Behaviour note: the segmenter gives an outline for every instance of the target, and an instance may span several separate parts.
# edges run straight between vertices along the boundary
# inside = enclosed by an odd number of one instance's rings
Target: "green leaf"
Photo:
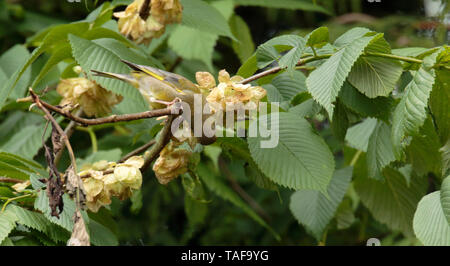
[[[292,194],[290,204],[290,210],[299,223],[304,225],[308,231],[310,231],[317,240],[320,240],[325,229],[328,224],[333,217],[347,190],[351,180],[352,174],[352,167],[348,167],[342,169],[336,170],[328,186],[327,190],[329,198],[325,197],[321,192],[310,190],[299,190]]]
[[[212,6],[218,10],[224,17],[228,22],[230,18],[233,15],[234,11],[234,4],[233,0],[216,0],[208,3]]]
[[[279,138],[277,142],[272,139],[270,143],[262,143],[268,139],[260,136],[248,138],[249,149],[252,157],[263,173],[272,181],[283,186],[294,189],[312,189],[321,191],[326,193],[326,189],[334,171],[334,161],[333,156],[323,139],[314,133],[310,125],[306,120],[291,113],[279,113],[279,120],[274,114],[261,116],[258,120],[252,123],[251,127],[256,125],[257,121],[264,128],[271,128],[271,132],[276,134],[271,136],[273,138]],[[270,145],[270,147],[264,147],[263,145]]]
[[[42,211],[46,218],[53,223],[58,225],[71,232],[73,228],[73,217],[76,208],[75,203],[71,200],[67,194],[64,194],[63,197],[64,207],[59,219],[57,217],[51,216],[51,211],[49,205],[49,200],[47,194],[45,190],[40,190],[34,204],[34,208],[38,210]]]
[[[263,68],[267,66],[276,60],[281,68],[286,68],[293,69],[298,62],[305,48],[305,39],[299,36],[295,35],[283,35],[274,38],[266,42],[258,47],[257,50],[258,67]],[[279,53],[286,51],[289,50],[286,54],[282,55]]]
[[[399,230],[407,236],[412,235],[412,222],[415,210],[419,201],[426,194],[426,179],[421,177],[413,176],[410,186],[407,185],[406,180],[402,174],[396,170],[387,167],[383,172],[384,177],[384,182],[377,180],[363,177],[355,179],[355,189],[364,205],[368,208],[371,213],[376,220],[387,225],[391,230]]]
[[[356,220],[351,204],[351,200],[348,198],[344,198],[338,208],[335,216],[337,225],[337,229],[340,230],[349,228]]]
[[[227,22],[223,15],[215,8],[203,1],[199,0],[180,0],[183,7],[183,12],[182,25],[187,26],[200,31],[205,32],[212,34],[216,34],[234,39]]]
[[[31,174],[29,179],[34,190],[43,189],[41,188],[45,187],[45,183],[42,183],[39,179],[43,178],[42,177],[38,175],[33,173],[34,174]]]
[[[197,172],[200,177],[206,186],[212,191],[222,198],[232,203],[241,209],[254,220],[258,223],[266,228],[273,234],[276,239],[280,238],[278,234],[259,216],[231,189],[225,184],[223,182],[220,177],[214,175],[210,168],[203,163],[197,166]]]
[[[449,172],[450,168],[450,139],[448,139],[448,140],[444,146],[439,149],[440,152],[442,157],[442,176],[447,176],[445,175],[450,174]]]
[[[326,27],[319,27],[310,33],[304,38],[307,40],[305,45],[316,48],[320,48],[322,47],[329,42],[329,35],[328,28]]]
[[[442,160],[441,153],[438,151],[441,147],[440,141],[433,124],[430,118],[428,118],[420,130],[418,135],[414,136],[410,144],[406,149],[407,161],[412,164],[414,171],[415,172],[420,175],[425,175],[432,171],[436,176],[440,176],[442,168]]]
[[[368,171],[369,177],[376,177],[380,176],[383,169],[396,159],[395,158],[390,137],[391,128],[385,123],[381,121],[378,121],[376,126],[369,138],[367,152],[367,159]]]
[[[11,208],[15,214],[17,218],[17,222],[27,227],[38,231],[45,234],[51,239],[56,242],[65,242],[69,237],[69,233],[61,227],[57,225],[52,224],[42,213],[34,212],[25,209],[15,205],[9,205],[8,208]]]
[[[116,246],[118,245],[118,241],[116,235],[107,228],[94,220],[90,219],[88,224],[90,239],[90,241],[93,245],[98,246]]]
[[[74,35],[70,35],[69,38],[72,49],[73,56],[83,69],[87,72],[91,70],[103,71],[117,73],[126,73],[130,71],[128,67],[120,61],[121,55],[116,54],[110,50],[97,44],[92,41],[87,40],[77,37]],[[115,93],[122,95],[126,98],[133,100],[133,105],[135,112],[138,112],[148,110],[148,107],[139,91],[127,83],[114,79],[94,76],[93,79],[103,87]]]
[[[238,70],[237,75],[247,78],[254,74],[258,69],[257,64],[257,57],[255,52],[251,57],[248,58]]]
[[[361,56],[355,63],[348,77],[349,82],[362,93],[371,99],[380,96],[388,96],[394,89],[403,71],[401,64],[398,61],[386,58],[382,58],[373,56]],[[370,44],[366,47],[365,52],[373,52],[390,54],[391,50],[389,45],[383,37],[383,34],[377,34]]]
[[[229,22],[231,30],[233,34],[237,39],[237,41],[232,40],[232,45],[233,49],[238,56],[241,62],[244,63],[254,53],[255,47],[251,34],[250,30],[245,21],[241,17],[237,15],[233,15]]]
[[[371,42],[374,36],[370,36],[366,37],[362,37],[350,43],[337,52],[311,73],[306,80],[308,90],[314,99],[326,109],[330,118],[333,116],[334,105],[333,104],[344,82],[351,70],[353,65],[362,53],[367,45]]]
[[[423,197],[420,201],[415,214],[413,223],[415,235],[424,245],[431,246],[450,246],[450,226],[447,221],[442,208],[440,200],[440,191],[436,191]]]
[[[3,144],[0,148],[2,150],[19,155],[20,156],[31,159],[35,156],[42,147],[42,137],[44,134],[45,127],[43,123],[41,124],[31,125],[24,127],[17,133],[7,142]],[[45,133],[44,140],[46,140],[50,137],[51,130],[47,129]]]
[[[361,93],[348,82],[346,81],[341,89],[339,94],[339,98],[345,106],[355,112],[360,114],[364,116],[372,117],[376,117],[380,118],[384,120],[388,120],[389,112],[393,103],[393,99],[386,97],[378,97],[371,99],[367,97]]]
[[[31,86],[32,87],[34,88],[45,76],[50,70],[60,62],[64,60],[72,57],[70,44],[66,43],[67,44],[63,44],[55,49],[55,50],[42,68],[38,75],[34,80]]]
[[[36,48],[28,58],[21,66],[11,77],[8,83],[4,86],[0,88],[0,109],[2,108],[7,98],[19,80],[31,64],[43,53],[47,51],[50,51],[56,47],[67,42],[67,36],[70,34],[74,34],[79,36],[86,32],[89,27],[89,23],[83,22],[74,22],[74,23],[55,26],[48,32],[40,43],[38,48]]]
[[[450,176],[447,176],[443,181],[441,185],[440,200],[442,206],[443,212],[447,221],[450,227]]]
[[[11,239],[7,237],[7,238],[4,239],[3,242],[0,242],[0,246],[14,246],[14,244]]]
[[[301,10],[319,12],[331,15],[331,12],[319,5],[309,2],[302,0],[279,0],[275,1],[271,0],[234,0],[235,4],[243,6],[258,6],[270,8],[276,8],[291,9],[295,10],[297,9]]]
[[[4,242],[3,241],[16,226],[16,223],[18,219],[14,212],[11,208],[8,207],[5,211],[0,213],[0,243]]]
[[[392,129],[392,141],[394,146],[394,150],[397,158],[400,158],[402,149],[405,144],[403,139],[408,135],[416,135],[426,118],[427,114],[428,99],[434,83],[435,75],[434,70],[428,68],[423,64],[414,75],[412,80],[405,89],[405,93],[402,97],[400,102],[395,109],[393,116]],[[437,52],[427,58],[435,61],[438,54]]]
[[[422,54],[428,50],[428,48],[418,47],[405,47],[407,48],[392,49],[392,54],[398,55],[401,56],[410,56],[414,57],[418,56]]]
[[[344,141],[346,136],[346,134],[350,124],[349,121],[346,108],[340,101],[336,101],[336,107],[331,124],[331,128],[334,136],[340,141]]]
[[[223,150],[230,153],[230,159],[236,159],[236,158],[244,160],[247,164],[243,167],[248,178],[252,181],[259,187],[264,189],[273,190],[277,190],[278,188],[276,184],[275,184],[268,178],[259,170],[257,165],[251,156],[250,152],[248,148],[247,142],[240,138],[223,138],[218,140]]]
[[[435,84],[430,96],[429,104],[433,117],[434,122],[435,122],[441,139],[441,143],[445,143],[450,137],[450,104],[449,106],[450,98],[450,90],[448,89],[450,85],[450,71],[437,71],[436,74],[437,78]]]
[[[282,96],[285,101],[290,101],[298,94],[306,91],[306,86],[305,82],[306,78],[304,74],[300,71],[293,71],[291,72],[284,72],[280,74],[273,78],[271,84],[276,87],[279,92]]]
[[[8,77],[12,77],[17,70],[22,66],[30,55],[27,49],[22,45],[15,45],[7,51],[1,55],[0,60],[0,68],[4,73]],[[19,80],[17,84],[14,89],[9,96],[14,99],[18,98],[23,97],[28,87],[31,76],[31,69],[27,69]],[[5,82],[1,83],[0,88],[6,84],[6,79]]]
[[[212,70],[212,57],[215,45],[218,38],[218,35],[207,32],[203,32],[199,30],[182,25],[178,25],[170,36],[168,40],[168,46],[181,56],[186,59],[195,59],[199,60],[203,62]]]
[[[40,165],[33,161],[28,160],[19,156],[10,153],[4,152],[0,152],[0,175],[24,180],[28,180],[30,174],[35,173],[40,173],[43,177],[48,175],[47,174],[44,169]]]
[[[42,116],[34,113],[22,111],[13,111],[15,112],[10,112],[0,125],[0,147],[9,140],[16,134],[21,131],[25,127],[31,125],[40,124],[43,120]]]
[[[184,209],[190,225],[194,226],[205,223],[205,219],[207,215],[208,211],[208,205],[204,203],[198,201],[194,199],[188,195],[186,195],[184,199],[184,204],[185,202]]]
[[[137,49],[130,47],[125,46],[123,43],[115,39],[107,38],[100,38],[102,39],[97,39],[93,41],[95,43],[107,49],[121,58],[138,64],[146,65],[155,67],[163,69],[164,67],[159,61],[152,57],[148,55],[140,49]]]
[[[362,122],[351,127],[347,132],[345,139],[349,146],[356,149],[366,152],[368,147],[370,137],[377,125],[377,119],[367,118]]]
[[[342,47],[349,44],[354,41],[364,36],[368,33],[370,32],[370,30],[366,28],[358,27],[356,27],[349,30],[343,34],[338,38],[335,40],[334,45],[338,47]]]
[[[25,209],[18,206],[13,205],[9,205],[8,208],[9,208],[13,211],[17,218],[17,222],[23,225],[28,227],[39,231],[40,232],[46,233],[50,222],[40,213],[33,212]]]

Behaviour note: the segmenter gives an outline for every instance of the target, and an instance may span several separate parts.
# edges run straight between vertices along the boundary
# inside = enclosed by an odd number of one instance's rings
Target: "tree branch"
[[[240,83],[245,84],[249,83],[253,81],[268,75],[277,73],[282,70],[282,68],[278,66],[273,68],[272,68],[254,75],[241,81]],[[332,56],[332,54],[325,54],[323,55],[313,56],[302,59],[300,59],[296,66],[300,66],[310,62],[328,58]]]
[[[65,129],[64,132],[69,140],[75,130],[76,122],[71,120]],[[61,149],[56,155],[54,161],[56,167],[61,158],[65,147],[65,143],[63,141]],[[75,116],[81,116],[83,112],[82,108],[80,108],[75,114]]]
[[[141,18],[141,19],[145,21],[149,17],[150,13],[150,0],[145,0],[141,7],[140,6],[139,15]]]
[[[175,117],[175,115],[169,115],[165,122],[165,124],[155,144],[150,149],[148,154],[144,154],[144,160],[145,160],[144,164],[141,169],[141,171],[145,171],[148,166],[154,161],[161,151],[167,144],[170,140],[171,132],[171,126],[173,121]]]
[[[168,115],[178,112],[179,106],[175,104],[163,109],[152,110],[139,113],[119,115],[113,115],[106,117],[91,119],[82,118],[78,116],[74,115],[68,111],[62,109],[62,108],[49,104],[44,101],[39,100],[42,106],[67,118],[78,123],[83,126],[96,125],[126,121],[130,121],[143,119],[156,117]]]
[[[75,172],[76,172],[76,159],[72,148],[68,138],[66,134],[59,125],[54,118],[40,100],[38,96],[34,93],[34,91],[30,87],[29,91],[35,104],[42,110],[45,114],[46,119],[51,122],[53,127],[57,130],[66,146],[70,156],[71,162]]]
[[[140,147],[139,147],[126,155],[119,160],[118,163],[121,163],[125,161],[131,157],[141,153],[145,151],[154,144],[157,142],[155,140],[151,140],[151,141],[145,144]]]
[[[5,177],[0,177],[0,183],[21,183],[26,181],[24,180],[17,179],[13,178]]]
[[[420,65],[424,61],[413,57],[400,56],[392,54],[381,53],[373,52],[364,52],[361,56],[366,56],[379,57],[408,62],[413,63],[419,63]],[[269,75],[277,73],[284,69],[278,66],[273,68],[272,68],[254,75],[241,81],[240,83],[245,84],[249,83],[256,80]],[[296,65],[297,67],[313,61],[324,59],[331,57],[334,54],[325,54],[323,55],[313,56],[300,59]],[[444,65],[437,65],[434,67],[441,67],[450,70],[450,66]]]

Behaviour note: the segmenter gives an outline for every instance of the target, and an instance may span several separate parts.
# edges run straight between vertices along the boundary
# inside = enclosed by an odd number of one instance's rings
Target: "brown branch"
[[[151,148],[148,154],[144,154],[144,165],[139,169],[144,172],[157,157],[161,151],[166,145],[170,140],[171,131],[170,130],[172,122],[176,115],[169,115],[162,130],[161,131],[159,136],[157,140],[153,140],[131,152],[119,160],[118,163],[124,162],[127,159],[137,154],[141,153],[150,147]],[[103,175],[111,174],[114,173],[114,169],[110,169],[103,171]],[[91,173],[87,173],[79,177],[83,179],[91,177]]]
[[[113,123],[125,121],[130,121],[143,119],[169,115],[173,113],[177,113],[176,109],[180,107],[175,104],[163,109],[152,110],[144,112],[131,114],[119,115],[113,115],[106,117],[91,119],[82,118],[72,114],[72,113],[56,106],[54,106],[43,101],[40,101],[41,105],[47,109],[57,113],[65,117],[78,123],[83,126],[96,125],[109,123]]]
[[[76,173],[76,159],[72,148],[68,138],[67,136],[60,126],[48,110],[43,104],[39,98],[34,92],[30,87],[29,91],[35,104],[45,113],[45,118],[51,122],[53,127],[57,130],[66,146],[69,153],[70,159]]]
[[[0,177],[0,183],[21,183],[26,181],[18,179],[6,177]]]
[[[69,140],[75,130],[76,122],[71,120],[67,127],[64,130],[64,132]],[[62,145],[61,150],[59,150],[55,157],[54,162],[55,166],[57,166],[61,158],[65,147],[65,143],[63,141]],[[83,112],[82,108],[80,108],[75,114],[75,116],[81,116]]]
[[[233,190],[237,192],[250,206],[255,212],[267,222],[271,221],[270,220],[270,217],[260,205],[248,194],[246,192],[233,177],[224,160],[222,157],[219,157],[219,162],[218,160],[219,166],[220,168],[230,183]]]
[[[169,115],[165,122],[165,124],[155,144],[150,149],[148,154],[144,154],[144,160],[145,160],[144,164],[141,168],[141,171],[145,171],[150,165],[157,157],[163,148],[167,145],[170,140],[171,132],[171,126],[173,121],[176,116],[174,115]]]
[[[145,21],[149,17],[150,13],[150,0],[145,0],[141,7],[139,11],[139,15],[141,18],[141,19]]]
[[[141,153],[148,149],[150,147],[156,142],[155,140],[151,140],[151,141],[132,151],[123,157],[117,162],[120,163],[121,163],[125,161],[131,157]]]
[[[272,68],[254,75],[241,81],[240,83],[245,84],[249,83],[263,77],[280,72],[280,71],[284,69],[278,66],[273,68]],[[313,56],[305,58],[299,60],[296,66],[300,66],[310,62],[319,60],[331,57],[333,55],[331,54],[325,54],[323,55]]]

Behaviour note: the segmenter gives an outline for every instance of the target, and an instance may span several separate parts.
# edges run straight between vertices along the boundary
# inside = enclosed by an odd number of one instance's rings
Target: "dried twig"
[[[252,76],[241,81],[240,83],[245,84],[249,83],[256,80],[269,75],[277,73],[282,70],[282,68],[278,66],[259,73]],[[300,59],[296,66],[300,66],[310,62],[323,59],[328,58],[332,56],[331,54],[325,54],[323,55],[313,56]]]
[[[175,115],[169,115],[165,122],[165,124],[156,142],[151,148],[148,153],[144,155],[144,160],[145,160],[144,164],[141,168],[141,171],[145,171],[150,164],[155,160],[161,151],[166,145],[170,140],[171,132],[171,126],[173,121],[175,117]]]
[[[42,106],[49,110],[57,113],[69,119],[78,123],[83,126],[96,125],[126,121],[130,121],[143,119],[163,116],[179,112],[177,111],[180,107],[177,105],[172,105],[166,108],[162,109],[152,110],[144,112],[132,114],[118,115],[113,115],[106,117],[99,118],[93,119],[88,119],[79,117],[59,107],[49,104],[44,101],[39,100]]]
[[[64,132],[69,140],[75,130],[76,122],[74,121],[70,121],[70,122],[64,130]],[[65,143],[63,141],[62,145],[63,144],[60,151],[56,153],[54,161],[55,165],[57,166],[61,158],[65,147]],[[81,116],[83,112],[82,108],[80,108],[80,109],[76,111],[75,116]]]
[[[21,183],[26,181],[18,179],[6,177],[0,177],[0,183]]]
[[[34,92],[31,87],[29,90],[32,97],[33,101],[37,106],[38,108],[42,110],[45,114],[46,119],[50,121],[57,132],[60,134],[61,138],[68,150],[72,165],[76,171],[76,159],[72,148],[67,136],[60,126],[56,121],[47,108],[47,107]]]
[[[145,21],[149,17],[150,13],[150,6],[151,8],[150,2],[152,1],[148,0],[145,0],[141,7],[139,11],[139,15],[141,18],[141,19]]]
[[[145,151],[149,148],[154,144],[157,142],[155,140],[151,140],[151,141],[132,151],[123,157],[117,162],[120,163],[121,163],[125,161],[131,157],[141,153]]]

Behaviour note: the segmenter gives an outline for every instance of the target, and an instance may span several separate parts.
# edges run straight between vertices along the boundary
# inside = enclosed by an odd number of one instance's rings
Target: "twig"
[[[282,70],[282,68],[278,66],[273,68],[272,68],[254,75],[241,81],[242,84],[246,84],[263,77],[272,74],[274,74]],[[332,56],[332,54],[325,54],[323,55],[313,56],[302,59],[300,59],[296,66],[300,66],[302,65],[310,62],[328,58]]]
[[[21,183],[26,181],[18,179],[6,177],[0,177],[0,183]]]
[[[221,169],[230,183],[233,190],[237,192],[250,206],[253,210],[267,222],[268,222],[270,221],[270,217],[260,205],[248,194],[245,191],[233,177],[224,160],[222,157],[219,157],[219,161],[218,161],[220,169]]]
[[[29,91],[36,105],[44,112],[47,119],[51,122],[53,127],[57,130],[66,146],[70,156],[71,162],[75,172],[76,172],[76,159],[72,148],[68,138],[67,136],[60,126],[56,121],[54,118],[40,100],[38,96],[34,93],[34,91],[30,87]]]
[[[3,213],[5,210],[8,204],[15,200],[21,199],[24,198],[35,195],[35,194],[31,193],[33,194],[27,194],[12,198],[10,198],[7,200],[6,201],[3,205],[1,210],[0,213]]]
[[[141,19],[145,21],[149,17],[150,13],[150,0],[145,0],[141,7],[139,11],[139,15],[141,18]]]
[[[364,52],[363,55],[364,56],[380,57],[385,58],[413,63],[423,63],[423,60],[412,57],[400,56],[392,54],[372,52]],[[273,68],[272,68],[254,75],[241,81],[242,84],[246,84],[268,75],[277,73],[284,69],[278,66]],[[300,59],[296,65],[297,67],[313,61],[324,59],[331,57],[334,54],[324,54],[322,55],[312,56]],[[439,64],[434,67],[441,67],[450,70],[450,66],[444,65],[439,65]]]
[[[179,106],[173,105],[163,109],[152,110],[139,113],[120,115],[113,115],[106,117],[91,119],[82,118],[75,115],[56,106],[49,104],[44,101],[39,100],[42,106],[67,118],[78,123],[83,126],[96,125],[126,121],[130,121],[169,115],[173,113],[177,113],[176,108],[179,108]]]
[[[141,171],[145,171],[150,164],[154,161],[161,151],[170,140],[171,130],[171,125],[175,117],[175,115],[169,115],[165,122],[165,124],[162,130],[161,131],[159,136],[155,143],[151,148],[148,153],[149,154],[144,154],[144,160],[145,160],[144,164],[141,168]]]
[[[151,141],[132,151],[123,157],[117,162],[120,163],[121,163],[125,161],[131,157],[141,153],[148,149],[150,147],[156,142],[155,140],[151,140]]]
[[[65,129],[64,132],[69,139],[75,131],[76,122],[71,120]],[[65,147],[65,143],[63,141],[61,149],[56,155],[54,161],[55,166],[57,166],[61,158]],[[83,112],[82,108],[80,108],[80,109],[76,111],[75,116],[81,116]]]

